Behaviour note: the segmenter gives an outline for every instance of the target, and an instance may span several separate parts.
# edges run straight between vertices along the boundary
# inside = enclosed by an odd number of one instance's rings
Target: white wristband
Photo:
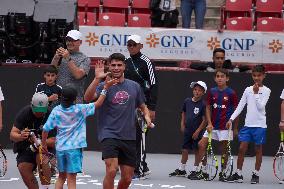
[[[101,95],[102,95],[106,96],[107,92],[107,90],[105,89],[103,89],[100,94]]]

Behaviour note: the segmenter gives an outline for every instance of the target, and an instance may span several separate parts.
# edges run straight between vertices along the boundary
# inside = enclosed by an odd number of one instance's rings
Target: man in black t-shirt
[[[25,184],[29,189],[38,189],[39,187],[36,179],[33,173],[36,167],[36,153],[31,150],[30,146],[33,142],[30,142],[30,134],[32,130],[38,138],[41,132],[42,126],[46,121],[48,117],[49,112],[48,111],[48,97],[43,93],[35,93],[32,98],[31,106],[30,104],[22,108],[17,115],[10,133],[10,138],[14,143],[14,152],[17,153],[17,157],[16,157],[18,169]],[[49,147],[53,147],[55,142],[55,133],[51,133],[48,143]],[[41,188],[48,188],[48,182],[44,183],[43,181]]]

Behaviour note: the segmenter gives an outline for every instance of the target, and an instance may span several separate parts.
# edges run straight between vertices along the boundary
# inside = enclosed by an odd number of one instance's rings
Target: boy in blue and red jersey
[[[228,129],[226,126],[227,121],[228,121],[236,108],[238,104],[237,96],[235,91],[227,86],[227,82],[229,81],[229,72],[225,69],[217,69],[215,73],[215,81],[217,85],[216,87],[212,88],[208,91],[206,110],[206,116],[208,125],[202,139],[199,141],[200,156],[203,157],[205,153],[208,142],[208,132],[212,132],[212,139],[220,142],[221,147],[222,151],[222,156],[227,161],[226,152],[226,147],[228,140],[232,140],[232,137],[229,139],[229,134]],[[225,169],[226,161],[221,167],[221,171],[219,174],[219,180],[223,182],[225,178],[223,171]],[[234,134],[235,136],[237,133],[237,127],[235,121]]]

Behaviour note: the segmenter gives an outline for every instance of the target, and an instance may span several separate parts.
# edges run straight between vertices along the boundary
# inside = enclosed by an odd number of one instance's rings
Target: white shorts
[[[227,130],[212,130],[212,138],[213,140],[222,141],[227,141],[229,137],[229,131]],[[204,137],[208,138],[208,131],[206,130],[203,136]],[[231,131],[231,135],[230,139],[232,142],[233,138],[233,131]]]

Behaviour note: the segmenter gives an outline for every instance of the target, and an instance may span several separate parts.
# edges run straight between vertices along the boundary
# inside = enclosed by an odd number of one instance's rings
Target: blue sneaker
[[[144,180],[148,178],[145,177],[145,175],[134,174],[133,178],[132,176],[132,181]]]

